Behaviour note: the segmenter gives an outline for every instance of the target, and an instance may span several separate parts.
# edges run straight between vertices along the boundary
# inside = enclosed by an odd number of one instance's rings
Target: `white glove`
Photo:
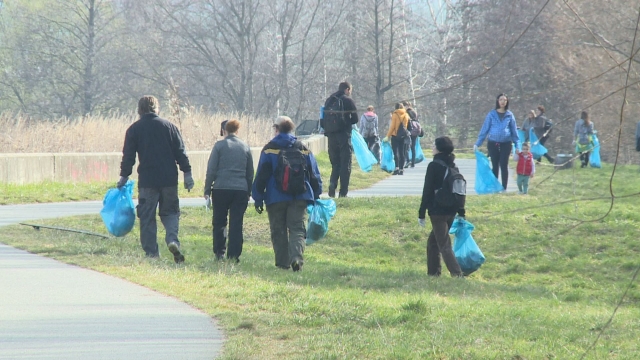
[[[418,219],[418,223],[421,227],[425,227],[426,225],[426,219]]]
[[[474,152],[478,151],[478,146],[476,145],[474,145],[473,150],[474,148]]]

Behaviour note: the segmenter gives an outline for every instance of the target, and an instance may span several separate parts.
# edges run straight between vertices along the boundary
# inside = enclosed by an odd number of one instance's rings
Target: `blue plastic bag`
[[[307,227],[306,244],[310,245],[323,238],[327,234],[329,221],[333,218],[336,212],[336,205],[333,199],[322,200],[318,199],[312,204],[308,205],[307,210],[309,217]]]
[[[517,131],[518,136],[520,140],[517,145],[513,149],[514,154],[515,152],[515,150],[521,151],[522,149],[522,143],[525,142],[526,136],[524,131],[519,129]]]
[[[416,154],[415,159],[415,163],[419,163],[425,160],[425,157],[422,149],[420,145],[420,138],[419,136],[416,140],[416,144],[414,150]]]
[[[385,171],[390,173],[395,170],[395,163],[393,151],[391,145],[388,141],[382,141],[382,147],[381,151],[382,155],[381,164],[381,169]]]
[[[589,163],[591,167],[600,168],[601,168],[600,147],[600,145],[599,140],[595,134],[592,135],[593,148],[591,154],[590,153]]]
[[[538,159],[545,155],[548,151],[543,145],[539,143],[539,140],[535,134],[532,127],[529,132],[530,132],[529,139],[531,145],[530,150],[534,158],[534,159]]]
[[[486,155],[479,151],[475,151],[476,161],[476,169],[475,190],[478,195],[502,192],[504,188],[495,176],[492,171],[490,163]]]
[[[352,128],[352,144],[357,161],[361,169],[365,172],[369,172],[372,170],[372,166],[378,162],[373,154],[369,149],[364,139],[358,131]]]
[[[126,184],[120,189],[112,188],[107,191],[103,200],[103,207],[100,214],[108,232],[117,237],[122,237],[131,231],[134,225],[136,216],[133,200],[133,188],[134,182],[129,179]]]
[[[449,231],[450,234],[455,234],[453,249],[456,258],[464,275],[468,275],[479,269],[485,261],[485,257],[472,237],[471,233],[474,229],[474,225],[463,218],[457,217],[456,218]]]

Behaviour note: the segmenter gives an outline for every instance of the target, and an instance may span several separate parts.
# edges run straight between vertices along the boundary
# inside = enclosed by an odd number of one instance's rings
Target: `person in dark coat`
[[[442,208],[435,203],[435,194],[437,190],[442,188],[447,168],[435,160],[441,160],[450,167],[455,167],[455,157],[453,153],[454,147],[450,138],[443,136],[435,140],[433,151],[433,161],[428,165],[423,189],[422,199],[418,215],[419,226],[426,226],[425,214],[428,213],[432,227],[427,243],[427,260],[428,276],[441,276],[441,255],[452,277],[459,277],[463,275],[452,248],[449,230],[457,213],[461,217],[465,217],[465,208],[458,209]]]
[[[342,123],[340,128],[329,133],[325,128],[325,135],[328,139],[328,152],[332,168],[328,193],[329,197],[335,197],[335,192],[338,187],[338,181],[340,181],[339,197],[345,197],[347,196],[350,179],[353,149],[351,139],[352,125],[358,123],[359,120],[355,103],[351,97],[352,87],[349,82],[343,82],[339,84],[339,90],[328,98],[325,102],[325,108],[329,108],[330,102],[334,101],[336,97],[342,100],[343,106],[341,115],[342,117]]]
[[[159,257],[157,238],[156,209],[159,205],[159,215],[166,232],[165,241],[176,263],[184,262],[184,257],[180,250],[180,243],[178,237],[180,210],[177,185],[178,181],[178,171],[176,163],[184,174],[184,188],[190,191],[195,184],[191,174],[191,167],[180,132],[176,126],[167,120],[159,117],[159,103],[156,97],[150,96],[143,96],[138,102],[138,112],[140,119],[132,124],[126,131],[121,167],[120,178],[117,184],[118,189],[124,186],[132,172],[136,159],[136,153],[139,160],[138,173],[138,188],[139,196],[137,210],[137,215],[140,220],[140,241],[143,249],[148,257]]]

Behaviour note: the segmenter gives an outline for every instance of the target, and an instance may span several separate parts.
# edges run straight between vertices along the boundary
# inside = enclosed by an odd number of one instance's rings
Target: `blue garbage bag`
[[[352,144],[357,161],[361,169],[365,172],[369,172],[372,170],[372,166],[378,162],[373,154],[369,149],[364,139],[358,131],[352,128]]]
[[[529,134],[530,132],[529,139],[531,146],[530,151],[535,159],[539,159],[540,158],[548,152],[548,151],[543,145],[539,143],[539,140],[532,129],[530,129]]]
[[[133,200],[133,190],[134,182],[129,179],[126,184],[120,189],[112,188],[107,191],[103,200],[103,207],[100,214],[108,232],[117,237],[122,237],[131,231],[134,225],[136,216]]]
[[[474,229],[474,225],[463,218],[457,216],[449,231],[450,234],[455,234],[453,249],[456,258],[464,275],[468,275],[479,269],[485,261],[485,257],[472,237],[471,233]]]
[[[591,154],[590,153],[589,163],[591,167],[600,168],[601,168],[600,146],[599,140],[597,136],[594,134],[592,136],[593,148]]]
[[[391,145],[388,141],[383,141],[381,150],[382,154],[381,165],[381,169],[385,171],[390,173],[395,170],[395,163],[393,151]]]
[[[416,144],[414,150],[416,154],[415,159],[415,163],[419,163],[425,160],[425,157],[422,149],[420,143],[420,138],[419,136],[416,140]]]
[[[322,200],[318,199],[312,204],[308,205],[307,210],[309,215],[307,227],[306,244],[310,245],[323,238],[327,234],[329,222],[334,216],[336,212],[336,205],[333,199]]]
[[[481,151],[475,151],[476,161],[476,169],[475,190],[478,195],[502,192],[504,188],[495,176],[492,171],[489,159]]]
[[[518,128],[517,132],[520,140],[517,145],[517,146],[513,148],[514,153],[516,149],[520,151],[522,150],[522,143],[525,142],[526,136],[524,131],[519,129]]]

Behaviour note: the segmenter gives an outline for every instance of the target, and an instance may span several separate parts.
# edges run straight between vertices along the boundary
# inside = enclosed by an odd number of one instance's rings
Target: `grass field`
[[[59,260],[118,276],[183,300],[217,318],[226,336],[223,359],[576,359],[640,359],[637,341],[640,334],[640,289],[631,280],[640,265],[638,234],[640,210],[636,194],[640,186],[635,166],[618,168],[612,187],[617,197],[611,212],[601,220],[612,204],[607,198],[612,167],[606,164],[604,169],[573,169],[551,173],[551,167],[540,167],[529,196],[510,194],[468,197],[467,219],[476,225],[473,235],[487,258],[481,269],[465,279],[427,277],[425,249],[427,230],[419,227],[416,220],[419,198],[359,198],[337,199],[338,211],[326,238],[306,249],[305,269],[299,273],[275,269],[266,214],[259,215],[249,208],[245,220],[245,245],[240,264],[215,261],[211,251],[210,214],[203,208],[186,208],[181,219],[181,239],[187,260],[184,265],[175,265],[163,245],[160,260],[145,259],[137,241],[138,229],[125,237],[105,240],[80,235],[12,226],[0,229],[0,242]],[[97,215],[42,221],[60,226],[106,232]],[[610,325],[608,321],[620,301],[620,305]],[[583,201],[579,199],[601,197],[605,199]]]
[[[40,203],[93,200],[102,200],[108,188],[114,187],[118,177],[114,174],[114,182],[80,183],[74,184],[49,182],[23,185],[0,183],[0,205],[32,203]],[[375,166],[370,173],[363,172],[359,167],[354,156],[350,184],[350,190],[366,188],[390,175]],[[331,171],[331,167],[327,153],[323,152],[316,155],[318,164],[324,184],[324,193],[328,192],[328,184]],[[187,192],[183,187],[182,183],[179,184],[179,196],[182,198],[203,196],[204,179],[195,179],[195,186],[191,192]],[[134,197],[137,197],[137,184],[134,188]],[[178,178],[182,181],[181,173]]]

